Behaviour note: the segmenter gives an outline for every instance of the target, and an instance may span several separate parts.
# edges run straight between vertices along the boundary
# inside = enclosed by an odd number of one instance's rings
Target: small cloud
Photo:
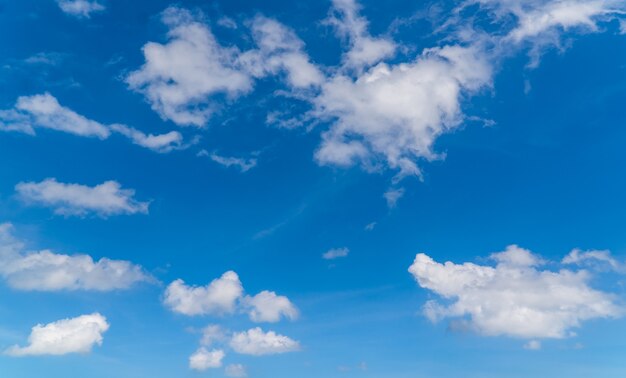
[[[234,334],[230,342],[231,348],[237,353],[241,354],[258,356],[265,355],[279,354],[298,351],[300,347],[299,343],[286,336],[280,335],[272,331],[266,332],[257,327],[244,332]]]
[[[328,260],[333,260],[339,258],[347,257],[350,251],[347,247],[342,247],[344,248],[339,248],[331,249],[326,252],[322,255],[323,259]]]
[[[375,226],[376,228],[377,222],[372,222],[368,224],[364,227],[365,232],[366,231],[370,231],[374,230]]]
[[[405,190],[404,188],[400,188],[396,189],[390,189],[386,192],[385,192],[383,196],[385,199],[387,203],[388,208],[395,208],[397,204],[398,200],[404,196]]]
[[[540,342],[537,340],[532,340],[523,345],[523,348],[527,350],[540,350],[542,346]]]
[[[193,354],[189,358],[189,368],[195,370],[200,371],[204,371],[213,368],[220,368],[222,365],[222,361],[225,356],[225,351],[217,349],[210,351],[203,347],[201,347]]]
[[[236,167],[243,173],[247,172],[253,168],[257,165],[257,159],[255,158],[244,159],[244,158],[231,157],[221,156],[215,153],[209,155],[207,151],[202,149],[196,156],[208,156],[215,162],[223,166],[228,167]]]
[[[72,16],[79,18],[90,18],[92,13],[100,12],[106,9],[103,5],[96,1],[82,0],[57,0],[57,3],[63,12]]]
[[[246,369],[243,365],[239,364],[232,364],[227,366],[225,370],[225,374],[227,377],[234,378],[244,378],[248,377]]]

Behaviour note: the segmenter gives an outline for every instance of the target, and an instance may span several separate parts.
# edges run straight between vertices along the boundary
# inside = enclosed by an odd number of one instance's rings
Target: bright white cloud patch
[[[173,131],[163,134],[156,135],[150,134],[146,134],[136,129],[123,125],[115,124],[110,126],[112,130],[130,139],[133,143],[142,147],[150,149],[156,152],[160,152],[164,153],[183,148],[183,137],[178,131]]]
[[[210,351],[203,347],[202,347],[189,357],[189,367],[194,370],[203,371],[213,368],[220,368],[222,365],[222,361],[225,356],[225,351],[217,349]]]
[[[503,252],[493,254],[491,258],[498,263],[494,266],[484,266],[471,263],[457,264],[450,262],[441,264],[424,254],[418,254],[409,270],[420,286],[441,296],[445,302],[428,301],[423,311],[433,322],[443,318],[455,318],[468,327],[487,336],[501,335],[528,339],[547,338],[561,338],[573,335],[572,329],[579,327],[583,321],[598,318],[613,318],[621,316],[623,311],[612,295],[594,289],[589,286],[590,275],[586,270],[573,271],[562,269],[558,271],[543,270],[538,267],[543,263],[541,259],[527,250],[511,245]]]
[[[345,247],[341,248],[337,248],[331,249],[326,252],[322,254],[322,258],[328,260],[333,260],[338,258],[347,257],[349,253],[349,249]]]
[[[252,297],[246,297],[245,302],[246,306],[250,307],[249,314],[250,319],[254,322],[278,322],[284,317],[293,320],[297,318],[299,314],[297,309],[286,296],[277,296],[275,292],[267,291],[263,291]]]
[[[26,203],[53,208],[55,214],[67,216],[83,216],[94,214],[104,217],[115,215],[128,214],[148,214],[149,202],[141,202],[134,199],[135,190],[129,189],[122,189],[120,184],[115,181],[107,181],[93,187],[70,183],[61,183],[52,177],[41,182],[23,182],[16,185],[15,189],[21,199]]]
[[[227,366],[225,370],[225,374],[227,377],[234,378],[246,378],[248,375],[246,369],[243,365],[239,364],[232,364]]]
[[[103,341],[103,335],[109,328],[106,318],[98,313],[88,315],[84,315],[74,318],[61,320],[44,325],[39,324],[32,328],[31,334],[28,339],[28,345],[24,347],[14,346],[4,351],[8,355],[16,357],[39,355],[63,355],[73,353],[89,353],[92,349],[94,345],[101,345]]]
[[[218,314],[216,315],[232,313],[236,310],[237,303],[243,292],[243,288],[238,276],[234,271],[225,272],[220,278],[214,280],[206,286],[189,286],[179,279],[171,283],[166,289],[164,297],[164,304],[175,312],[190,316],[197,315]]]
[[[73,16],[81,18],[89,18],[92,13],[99,12],[105,10],[105,7],[97,1],[93,0],[57,0],[57,2],[62,11]]]
[[[285,336],[279,335],[272,331],[265,333],[262,329],[257,327],[244,332],[236,333],[232,336],[230,343],[231,348],[237,353],[258,356],[263,355],[278,354],[297,351],[300,349],[299,343]]]
[[[151,282],[155,280],[139,266],[123,260],[113,260],[106,258],[95,261],[89,255],[74,255],[58,254],[48,250],[38,251],[26,251],[24,245],[12,235],[13,226],[6,223],[0,225],[0,275],[12,288],[20,290],[37,291],[81,290],[107,291],[126,289],[139,282]]]

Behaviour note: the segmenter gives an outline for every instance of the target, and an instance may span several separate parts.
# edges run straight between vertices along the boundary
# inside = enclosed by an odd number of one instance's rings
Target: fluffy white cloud
[[[322,258],[328,260],[333,260],[338,258],[347,257],[349,253],[350,252],[348,248],[344,247],[342,248],[337,248],[331,249],[326,252],[322,254]]]
[[[13,132],[21,132],[35,136],[37,128],[44,128],[68,133],[84,137],[95,137],[102,140],[108,138],[113,131],[126,137],[136,145],[158,152],[169,152],[173,150],[187,148],[183,143],[183,136],[178,132],[174,131],[159,135],[147,134],[128,126],[119,124],[105,125],[85,117],[66,107],[62,106],[56,98],[48,93],[37,95],[19,97],[14,109],[0,110],[0,131]]]
[[[349,166],[358,163],[370,168],[382,159],[389,167],[400,171],[398,178],[408,175],[421,175],[416,160],[423,159],[431,160],[440,157],[433,150],[434,141],[441,135],[456,128],[463,120],[460,104],[461,95],[475,92],[490,85],[492,74],[491,66],[480,49],[473,47],[447,46],[442,48],[428,49],[413,62],[393,65],[381,63],[355,78],[340,74],[336,75],[323,85],[320,95],[313,100],[315,106],[314,115],[333,122],[331,128],[323,134],[322,143],[315,155],[317,161],[323,165]]]
[[[248,375],[246,369],[243,365],[239,364],[232,364],[227,366],[225,370],[225,374],[227,377],[234,378],[246,378]]]
[[[245,158],[229,157],[223,156],[213,153],[209,155],[211,160],[217,163],[226,167],[236,167],[242,172],[246,172],[257,166],[257,159],[255,158],[243,159]],[[206,154],[208,155],[208,151]]]
[[[55,214],[67,216],[85,216],[89,214],[96,214],[103,217],[124,214],[148,213],[149,202],[141,202],[134,199],[135,190],[129,189],[122,189],[120,184],[115,181],[107,181],[93,187],[70,183],[62,183],[53,178],[49,178],[41,182],[23,182],[16,185],[15,189],[19,196],[24,202],[53,208]]]
[[[106,258],[95,261],[89,255],[74,255],[56,254],[49,250],[37,251],[26,251],[24,245],[12,235],[13,226],[6,223],[0,225],[0,276],[4,278],[11,287],[20,290],[47,291],[70,290],[84,290],[107,291],[121,289],[126,289],[139,282],[151,282],[155,280],[139,266],[123,260],[113,260]]]
[[[130,139],[133,143],[142,147],[150,149],[156,152],[160,152],[165,153],[174,150],[184,148],[183,141],[183,137],[178,131],[173,131],[163,134],[156,135],[150,134],[146,134],[136,129],[123,125],[115,124],[110,126],[111,130],[119,133]]]
[[[73,16],[81,18],[89,18],[92,13],[99,12],[105,10],[105,7],[97,1],[93,0],[57,0],[57,4],[58,4],[62,11]]]
[[[583,251],[579,249],[573,249],[568,255],[563,258],[562,263],[565,264],[574,264],[583,266],[587,265],[602,264],[606,264],[612,269],[618,271],[624,271],[624,266],[611,256],[610,250],[595,250]]]
[[[265,333],[262,329],[257,327],[244,332],[236,333],[232,336],[230,343],[231,348],[237,353],[258,356],[263,355],[278,354],[297,351],[300,349],[299,343],[285,336],[277,334],[272,331]]]
[[[616,303],[612,295],[589,287],[590,274],[586,270],[573,271],[562,269],[555,272],[538,268],[542,263],[541,259],[529,251],[513,245],[504,251],[491,256],[497,263],[495,267],[478,265],[472,263],[456,264],[449,262],[441,264],[424,254],[418,254],[409,270],[421,287],[430,290],[445,299],[446,305],[432,300],[425,304],[425,314],[433,321],[448,317],[457,319],[466,326],[482,334],[490,336],[502,335],[527,339],[548,338],[561,338],[573,335],[572,329],[580,326],[583,321],[598,318],[614,318],[622,315],[623,311]]]
[[[263,291],[252,297],[246,297],[244,301],[246,306],[250,307],[249,314],[250,319],[254,322],[278,322],[283,317],[293,320],[297,318],[299,314],[297,309],[286,296],[277,296],[275,292],[267,291]]]
[[[200,347],[195,353],[190,356],[189,361],[189,367],[194,370],[203,371],[207,370],[211,368],[220,368],[222,365],[222,361],[225,356],[225,351],[217,349],[210,351],[203,347]]]
[[[253,83],[248,74],[240,71],[236,66],[236,59],[239,53],[238,49],[220,45],[208,27],[199,21],[188,11],[180,8],[171,7],[162,13],[162,20],[169,28],[168,37],[169,41],[165,44],[151,42],[142,47],[146,62],[140,69],[130,74],[127,79],[130,88],[144,94],[154,110],[163,118],[171,120],[177,124],[203,126],[214,110],[210,99],[217,94],[225,95],[230,98],[234,98],[251,90]]]
[[[232,271],[228,271],[219,278],[214,280],[206,286],[189,286],[185,284],[183,280],[178,279],[173,282],[167,287],[164,297],[164,304],[175,312],[191,316],[195,315],[218,314],[218,315],[232,313],[236,310],[237,301],[241,298],[243,291],[242,285],[237,274]]]
[[[368,21],[363,17],[359,15],[359,6],[355,0],[333,0],[333,7],[327,22],[335,27],[340,37],[349,41],[349,49],[344,55],[343,59],[345,67],[359,70],[363,68],[379,62],[384,59],[393,56],[396,49],[396,45],[394,41],[386,38],[375,38],[371,36],[368,31]]]
[[[29,345],[24,347],[14,346],[5,351],[6,354],[16,357],[38,355],[63,355],[71,353],[89,353],[92,349],[94,345],[101,345],[103,340],[103,335],[109,328],[106,318],[98,313],[94,313],[89,315],[84,315],[74,318],[61,320],[44,325],[39,324],[33,327],[30,335],[28,339]]]

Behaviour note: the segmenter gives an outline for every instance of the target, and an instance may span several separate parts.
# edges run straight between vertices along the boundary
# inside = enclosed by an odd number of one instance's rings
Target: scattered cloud
[[[223,166],[228,167],[237,167],[240,171],[244,173],[250,170],[255,167],[256,167],[257,163],[257,159],[255,158],[244,159],[244,158],[229,157],[221,156],[213,152],[210,156],[211,160]]]
[[[393,189],[395,188],[391,188],[383,194],[384,199],[385,198],[388,208],[395,208],[397,205],[398,200],[402,198],[403,197],[405,193],[405,189],[403,188]]]
[[[322,258],[326,260],[333,260],[339,258],[347,257],[350,251],[348,248],[344,247],[342,248],[337,248],[331,249],[326,252],[322,254]]]
[[[374,230],[375,226],[376,228],[377,222],[372,222],[368,224],[364,227],[365,232],[366,231],[370,231]]]
[[[202,337],[200,343],[204,346],[208,347],[212,345],[217,342],[223,341],[226,336],[225,331],[218,325],[209,325],[202,330]]]
[[[234,378],[246,378],[248,375],[246,369],[243,365],[239,364],[232,364],[227,366],[225,370],[225,374],[227,377]]]
[[[298,351],[300,347],[299,343],[285,336],[279,335],[272,331],[266,333],[262,329],[257,327],[244,332],[236,333],[232,336],[230,343],[231,348],[237,353],[242,354],[258,356],[265,355],[278,354]]]
[[[19,290],[36,291],[82,290],[105,291],[127,289],[138,282],[154,282],[154,279],[139,266],[127,261],[103,258],[95,262],[91,256],[81,254],[75,255],[58,254],[49,250],[35,251],[26,251],[24,244],[13,236],[13,227],[10,223],[0,224],[0,275],[13,288]]]
[[[562,264],[573,264],[583,266],[605,265],[616,271],[626,271],[625,267],[615,259],[611,255],[610,251],[606,250],[593,250],[583,251],[579,249],[575,249],[562,259]]]
[[[523,345],[523,348],[527,350],[540,350],[542,346],[540,341],[536,340],[531,340],[529,341]]]
[[[297,319],[299,313],[297,309],[287,297],[276,295],[276,293],[271,291],[263,291],[252,297],[248,296],[244,299],[245,305],[250,308],[249,313],[250,319],[254,322],[267,322],[272,323],[280,321],[284,317],[293,320]]]
[[[43,355],[63,355],[73,353],[89,353],[92,349],[94,345],[101,345],[103,341],[103,335],[109,328],[106,318],[98,313],[94,313],[89,315],[84,315],[74,318],[61,320],[44,325],[40,324],[34,326],[28,339],[28,346],[22,347],[16,345],[6,350],[5,354],[16,357]]]
[[[528,339],[551,338],[562,338],[574,335],[572,329],[579,327],[583,321],[599,318],[615,318],[621,316],[623,311],[612,294],[596,290],[589,286],[591,276],[586,270],[572,271],[563,268],[557,272],[539,268],[543,262],[539,257],[513,244],[502,252],[493,254],[491,258],[496,261],[495,267],[478,265],[472,263],[456,264],[449,261],[442,265],[423,253],[417,255],[409,270],[421,287],[429,290],[442,297],[446,304],[432,300],[427,302],[424,308],[425,315],[434,322],[444,318],[459,319],[471,329],[483,335],[492,336],[500,335]]]
[[[119,124],[105,125],[85,117],[66,107],[62,106],[56,98],[48,93],[37,95],[19,97],[14,108],[6,110],[0,110],[0,131],[11,132],[20,132],[35,136],[37,128],[41,128],[54,130],[79,136],[97,138],[103,140],[109,138],[113,132],[117,133],[127,138],[136,145],[162,153],[185,148],[189,145],[183,144],[183,135],[176,131],[158,135],[148,134],[128,126]],[[44,56],[37,59],[49,59]]]
[[[194,370],[203,371],[210,369],[218,368],[222,367],[222,361],[225,356],[225,351],[217,349],[210,351],[203,347],[201,347],[193,354],[189,358],[189,367]]]
[[[219,278],[214,280],[206,286],[189,286],[185,284],[183,280],[178,279],[173,282],[166,288],[164,300],[165,305],[175,312],[189,316],[200,315],[215,314],[220,315],[232,313],[236,310],[237,302],[242,295],[243,289],[241,282],[237,274],[232,271],[228,271]]]
[[[107,181],[93,187],[71,183],[62,183],[53,178],[48,178],[41,182],[22,182],[16,185],[15,189],[21,200],[28,204],[38,205],[53,208],[56,215],[71,216],[84,216],[94,214],[103,217],[126,214],[148,214],[149,202],[141,202],[134,199],[135,191],[131,189],[122,189],[120,184],[115,181]]]
[[[90,18],[93,13],[104,11],[106,8],[101,4],[97,1],[89,0],[57,0],[57,3],[63,12],[72,16],[80,18]]]

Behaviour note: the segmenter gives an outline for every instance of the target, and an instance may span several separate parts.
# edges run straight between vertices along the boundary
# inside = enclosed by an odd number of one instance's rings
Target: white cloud
[[[182,135],[176,131],[172,131],[161,135],[146,134],[136,129],[123,125],[115,124],[110,126],[112,130],[121,134],[130,139],[133,143],[142,147],[150,149],[156,152],[166,153],[174,150],[184,148]]]
[[[48,178],[41,182],[23,182],[16,185],[15,189],[19,196],[24,202],[53,208],[55,214],[67,216],[85,216],[91,214],[106,217],[114,215],[127,214],[148,214],[149,202],[141,202],[134,199],[135,190],[129,189],[122,189],[120,184],[115,181],[107,181],[93,187],[70,183],[62,183],[53,178]]]
[[[249,296],[245,298],[245,305],[250,307],[249,314],[250,319],[254,322],[278,322],[283,317],[293,320],[297,318],[299,314],[297,309],[286,296],[278,296],[275,292],[267,291],[263,291],[253,297]]]
[[[210,351],[203,347],[200,347],[195,353],[190,356],[189,361],[189,367],[194,370],[203,371],[207,370],[211,368],[220,368],[222,365],[222,361],[225,356],[225,351],[217,349]]]
[[[105,10],[105,7],[97,1],[81,0],[57,0],[57,2],[62,11],[73,16],[80,18],[90,18],[92,13],[99,12]]]
[[[46,128],[85,137],[95,137],[101,139],[109,138],[110,132],[106,126],[95,121],[90,120],[68,108],[61,106],[57,99],[48,93],[30,96],[23,96],[18,98],[14,109],[2,111],[0,113],[0,128],[10,131],[22,131],[33,135],[35,128]]]
[[[414,62],[392,65],[381,63],[355,78],[340,74],[333,77],[323,84],[321,94],[313,100],[315,108],[313,115],[332,122],[331,128],[323,134],[323,141],[314,156],[320,165],[350,166],[360,162],[365,168],[374,166],[382,160],[389,167],[400,171],[396,179],[409,175],[421,176],[417,161],[421,159],[432,160],[441,157],[433,151],[434,142],[439,136],[456,128],[463,120],[460,103],[463,94],[471,94],[489,86],[491,82],[492,69],[481,50],[475,47],[448,46],[425,50]]]
[[[497,263],[496,267],[477,265],[472,263],[456,264],[449,262],[441,265],[425,254],[418,254],[409,270],[420,286],[437,294],[445,300],[446,305],[435,301],[427,302],[424,309],[426,316],[435,321],[444,318],[463,319],[467,326],[480,333],[489,336],[501,335],[527,339],[548,338],[561,338],[574,335],[572,329],[580,326],[583,321],[598,318],[613,318],[621,316],[623,311],[616,303],[612,295],[589,287],[590,274],[586,270],[573,271],[562,269],[556,272],[538,269],[543,261],[531,252],[515,246],[509,246],[505,251],[491,256]]]
[[[542,346],[540,341],[536,340],[531,340],[529,341],[523,345],[523,348],[529,350],[540,350]]]
[[[331,249],[326,252],[322,254],[322,258],[328,260],[333,260],[338,258],[347,257],[349,253],[350,252],[348,248],[344,247],[342,248],[337,248]]]
[[[248,159],[232,157],[221,156],[213,152],[210,156],[211,160],[217,163],[226,167],[231,167],[233,166],[238,168],[242,172],[246,172],[252,169],[252,168],[256,167],[257,163],[257,158],[250,158]]]
[[[374,230],[375,226],[376,228],[377,222],[372,222],[368,224],[364,227],[365,232],[366,231],[370,231]]]
[[[240,72],[236,66],[236,58],[239,53],[237,48],[220,46],[208,26],[198,21],[189,11],[180,8],[170,7],[162,13],[162,20],[169,28],[168,37],[169,41],[165,44],[150,42],[143,46],[145,63],[140,69],[130,74],[127,79],[130,88],[145,95],[152,107],[162,118],[171,120],[180,125],[204,126],[215,109],[210,99],[219,93],[232,99],[250,91],[253,84],[251,79],[247,73]]]
[[[333,7],[327,22],[335,27],[340,37],[348,40],[350,45],[348,50],[344,55],[343,59],[345,67],[360,70],[365,67],[370,66],[394,55],[397,46],[392,40],[385,38],[375,38],[371,37],[368,31],[368,21],[363,17],[359,15],[359,6],[355,0],[333,0]]]
[[[37,251],[26,251],[23,243],[16,239],[12,234],[13,228],[11,224],[0,224],[0,274],[13,289],[32,291],[85,290],[106,291],[126,289],[139,282],[151,282],[155,280],[139,266],[123,260],[113,260],[106,258],[95,261],[89,255],[74,255],[56,254],[49,250]]]
[[[405,189],[404,188],[400,188],[396,189],[390,188],[390,189],[386,191],[383,195],[386,201],[388,208],[394,208],[397,206],[397,202],[403,197],[405,193]]]
[[[33,327],[30,335],[28,339],[29,345],[24,347],[16,346],[11,347],[4,352],[8,355],[16,357],[39,355],[63,355],[71,353],[89,353],[92,349],[94,345],[101,345],[103,340],[103,335],[109,328],[106,318],[98,313],[94,313],[89,315],[84,315],[74,318],[61,320],[44,325],[39,324]]]
[[[36,128],[44,128],[68,133],[84,137],[95,137],[102,140],[110,138],[111,132],[116,132],[128,138],[132,143],[157,152],[169,152],[173,150],[186,148],[188,146],[183,144],[183,136],[178,132],[174,131],[159,135],[147,134],[131,127],[119,124],[105,125],[85,117],[66,107],[62,106],[56,98],[48,93],[37,95],[19,97],[14,109],[0,110],[0,131],[25,133],[31,135],[36,135]]]
[[[603,263],[607,265],[612,269],[618,271],[623,271],[624,269],[623,265],[613,258],[609,250],[595,250],[583,251],[579,249],[573,249],[568,255],[563,258],[562,263],[565,264],[574,264],[583,266]]]
[[[248,376],[246,370],[244,366],[240,364],[232,364],[227,366],[225,370],[225,374],[227,377],[234,378],[245,378]]]
[[[262,329],[257,327],[244,332],[236,333],[232,336],[230,343],[231,348],[237,353],[258,356],[263,355],[278,354],[297,351],[300,349],[299,343],[285,336],[279,335],[272,331],[265,333]]]
[[[237,302],[241,297],[244,290],[237,274],[232,271],[228,271],[219,278],[214,280],[206,286],[189,286],[179,279],[171,283],[166,289],[164,299],[164,304],[175,312],[191,316],[196,315],[219,314],[233,313],[236,309]]]
[[[204,346],[210,346],[217,342],[222,341],[225,337],[225,333],[223,329],[218,325],[209,325],[202,330],[202,335],[201,344]]]

